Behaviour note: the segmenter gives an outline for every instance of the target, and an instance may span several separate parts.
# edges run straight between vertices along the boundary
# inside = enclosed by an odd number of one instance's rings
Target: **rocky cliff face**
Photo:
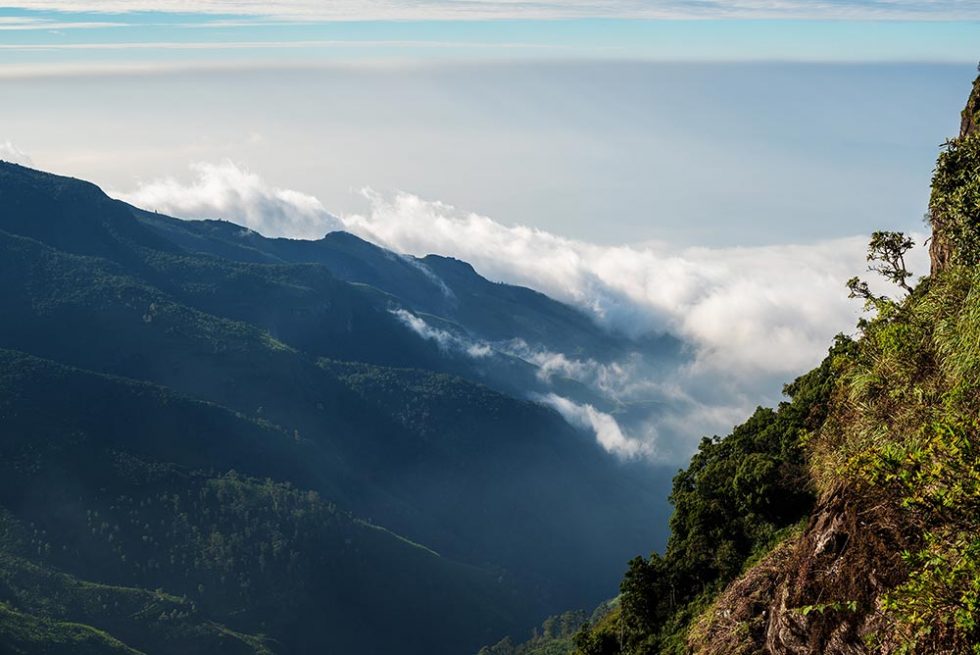
[[[711,610],[692,628],[690,646],[698,655],[745,655],[763,653],[775,655],[864,655],[870,652],[892,653],[891,646],[869,651],[868,644],[888,629],[882,613],[872,610],[880,598],[908,575],[900,554],[915,541],[906,534],[899,517],[887,517],[853,491],[841,487],[824,496],[801,535],[782,544],[721,595]]]

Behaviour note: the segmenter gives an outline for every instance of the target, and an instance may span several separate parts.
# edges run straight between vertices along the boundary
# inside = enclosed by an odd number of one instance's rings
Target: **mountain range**
[[[442,256],[405,257],[339,231],[315,241],[272,239],[223,220],[187,221],[145,211],[109,197],[93,184],[0,162],[0,616],[0,653],[469,653],[508,634],[522,634],[551,613],[573,607],[591,607],[613,594],[627,559],[664,543],[670,471],[644,462],[620,462],[539,398],[557,388],[576,403],[602,403],[592,390],[572,378],[544,379],[530,353],[561,353],[605,362],[639,350],[660,362],[680,361],[685,345],[668,335],[635,339],[608,331],[584,313],[532,290],[488,281],[466,263]]]

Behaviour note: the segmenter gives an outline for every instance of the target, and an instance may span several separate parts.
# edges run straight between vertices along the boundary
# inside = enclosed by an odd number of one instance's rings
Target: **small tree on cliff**
[[[871,235],[866,258],[869,263],[868,270],[876,272],[908,293],[912,293],[912,289],[907,280],[914,274],[908,270],[904,257],[914,246],[914,240],[903,232],[877,231]],[[849,298],[863,298],[868,305],[878,307],[884,302],[890,302],[887,296],[875,296],[866,282],[856,276],[848,280]]]

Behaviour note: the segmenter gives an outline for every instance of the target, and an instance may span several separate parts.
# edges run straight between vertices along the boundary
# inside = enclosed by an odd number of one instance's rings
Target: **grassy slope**
[[[980,422],[980,237],[980,134],[974,129],[980,89],[979,77],[964,116],[964,133],[941,153],[933,181],[931,208],[937,239],[946,249],[936,273],[902,302],[874,301],[877,317],[864,325],[856,353],[837,362],[837,382],[828,419],[809,442],[811,473],[821,499],[805,531],[788,540],[775,554],[748,572],[703,619],[690,644],[700,653],[738,652],[735,647],[721,648],[753,622],[765,621],[769,632],[754,645],[779,653],[800,645],[807,652],[838,652],[848,647],[875,653],[980,653]],[[736,623],[727,619],[745,600],[747,588],[769,576],[759,606]],[[798,636],[786,635],[791,625]]]

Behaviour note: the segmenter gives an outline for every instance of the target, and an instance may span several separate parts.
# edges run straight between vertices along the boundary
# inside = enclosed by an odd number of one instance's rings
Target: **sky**
[[[248,0],[0,0],[0,157],[96,182],[115,197],[184,218],[222,217],[274,236],[317,238],[329,229],[346,229],[399,252],[458,256],[492,279],[530,286],[587,311],[610,329],[638,335],[667,331],[692,344],[692,363],[657,381],[637,362],[577,362],[558,352],[541,359],[572,369],[617,398],[639,402],[654,395],[688,408],[654,424],[644,417],[630,423],[556,398],[547,401],[572,419],[622,431],[611,441],[622,449],[682,461],[703,433],[724,433],[756,405],[777,401],[782,384],[816,364],[837,332],[853,332],[861,305],[847,299],[843,281],[865,270],[864,245],[872,229],[906,230],[924,240],[929,178],[940,144],[954,133],[980,54],[980,0],[665,0],[434,0],[410,3],[375,0],[253,2]],[[914,273],[927,272],[921,248],[911,259]],[[680,445],[663,440],[686,430],[691,436]]]

